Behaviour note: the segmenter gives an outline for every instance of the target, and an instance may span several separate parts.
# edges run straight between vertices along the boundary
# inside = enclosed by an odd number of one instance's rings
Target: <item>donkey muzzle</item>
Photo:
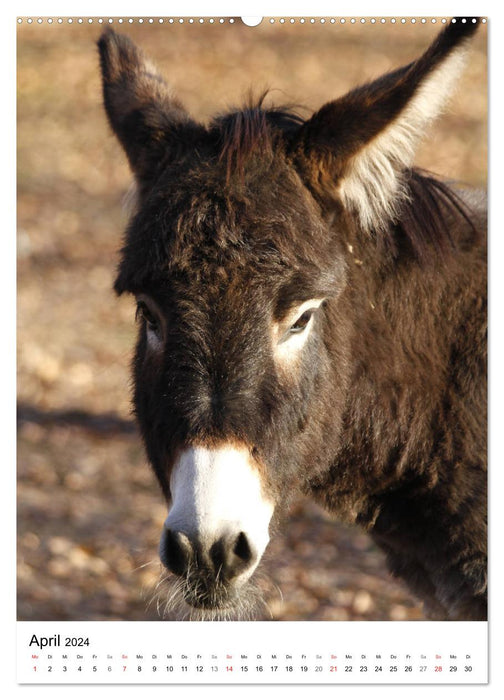
[[[173,468],[170,479],[172,503],[162,534],[160,546],[160,558],[165,567],[178,576],[185,578],[184,594],[187,602],[196,607],[218,607],[252,575],[269,541],[269,525],[274,508],[273,500],[265,496],[260,470],[246,447],[224,446],[216,449],[194,446],[183,451]]]
[[[241,532],[236,536],[230,533],[222,536],[211,544],[208,542],[192,541],[184,533],[164,528],[160,548],[161,561],[168,570],[185,579],[184,595],[186,602],[195,607],[214,608],[226,606],[237,592],[241,576],[248,580],[247,571],[254,569],[259,557],[255,549],[251,546],[245,533]]]

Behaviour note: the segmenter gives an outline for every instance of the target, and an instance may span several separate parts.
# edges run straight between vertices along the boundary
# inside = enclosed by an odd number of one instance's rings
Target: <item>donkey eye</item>
[[[291,334],[295,334],[304,331],[310,320],[314,312],[314,309],[308,309],[298,318],[294,324],[290,327],[288,332]]]
[[[136,315],[136,319],[142,319],[146,324],[148,329],[153,331],[157,333],[160,327],[159,321],[149,308],[144,301],[137,302]]]

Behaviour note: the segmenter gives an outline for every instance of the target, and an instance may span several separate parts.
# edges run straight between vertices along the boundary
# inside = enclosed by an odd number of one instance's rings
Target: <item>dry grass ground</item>
[[[124,219],[121,204],[131,182],[126,160],[108,128],[102,108],[96,45],[101,29],[99,24],[20,25],[18,29],[18,392],[20,401],[18,443],[18,618],[25,620],[159,619],[164,607],[153,598],[159,572],[156,543],[166,511],[130,420],[128,367],[134,336],[132,300],[115,298],[111,290]],[[147,24],[122,27],[156,60],[186,106],[200,119],[240,103],[251,86],[257,94],[269,86],[274,102],[300,103],[312,109],[363,81],[410,60],[423,51],[440,27],[431,23],[371,25],[262,23],[258,28],[247,28],[237,20],[235,24]],[[386,574],[382,556],[363,533],[336,525],[309,503],[298,502],[283,532],[273,539],[263,568],[270,580],[265,593],[273,619],[418,619],[422,613],[404,588]],[[486,185],[486,26],[477,35],[467,72],[447,114],[430,131],[416,162],[424,167],[474,185]]]

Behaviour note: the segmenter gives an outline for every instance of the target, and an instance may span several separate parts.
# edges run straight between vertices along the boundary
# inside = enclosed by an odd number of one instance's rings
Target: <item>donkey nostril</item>
[[[236,537],[226,536],[222,537],[213,543],[209,550],[209,555],[214,571],[218,577],[227,580],[231,580],[250,567],[254,560],[254,551],[245,533],[241,532]]]
[[[246,564],[252,559],[252,551],[245,533],[240,532],[234,544],[233,553]]]
[[[170,529],[166,529],[163,550],[161,556],[162,561],[169,570],[178,575],[184,575],[188,568],[193,552],[191,544],[188,538],[184,533],[176,531]]]

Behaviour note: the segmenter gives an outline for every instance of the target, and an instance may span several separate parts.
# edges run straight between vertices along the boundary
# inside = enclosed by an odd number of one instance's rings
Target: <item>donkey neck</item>
[[[343,314],[354,319],[347,341],[349,371],[346,403],[337,452],[328,473],[309,484],[311,493],[342,519],[371,527],[379,512],[382,495],[406,487],[410,481],[415,490],[431,491],[439,480],[447,459],[453,459],[453,429],[461,413],[467,413],[466,398],[461,394],[453,399],[452,361],[455,353],[464,352],[463,346],[474,343],[484,324],[484,309],[476,291],[484,259],[480,248],[476,246],[455,253],[450,260],[426,268],[412,259],[395,261],[393,269],[378,269],[372,255],[353,249],[350,256],[348,287],[340,302],[345,308]]]

